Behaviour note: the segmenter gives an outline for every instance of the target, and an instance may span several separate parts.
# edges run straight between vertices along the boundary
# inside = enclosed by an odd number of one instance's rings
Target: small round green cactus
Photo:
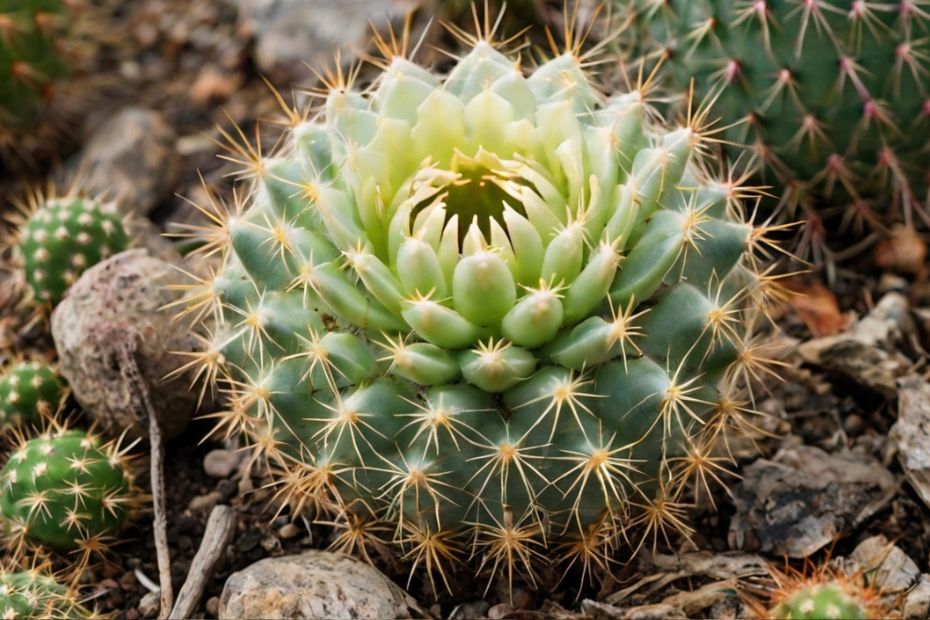
[[[0,571],[0,618],[7,619],[27,620],[81,618],[91,617],[91,612],[80,604],[70,589],[59,583],[53,578],[37,570],[14,572]]]
[[[57,550],[78,549],[116,535],[132,513],[134,496],[132,478],[124,456],[115,443],[103,444],[99,438],[83,431],[57,429],[25,441],[14,449],[0,475],[0,511],[8,534],[31,543],[44,545]]]
[[[19,362],[0,374],[0,429],[4,429],[38,425],[43,419],[56,413],[68,393],[66,382],[49,364],[34,362]]]
[[[926,150],[930,116],[930,12],[924,0],[890,0],[886,3],[858,0],[614,0],[621,14],[628,10],[633,15],[631,44],[636,55],[664,56],[663,74],[670,90],[685,89],[693,79],[698,96],[716,97],[715,112],[721,116],[729,139],[753,145],[758,162],[764,166],[766,183],[775,183],[784,206],[808,220],[811,242],[828,236],[823,223],[829,208],[840,207],[844,224],[879,229],[896,219],[914,225],[919,217],[930,224],[930,165]]]
[[[83,197],[37,198],[29,216],[21,223],[18,232],[17,253],[24,279],[33,299],[44,306],[54,306],[60,301],[68,287],[88,268],[111,255],[127,248],[129,244],[129,235],[122,219],[114,205]]]
[[[491,26],[478,37],[455,32],[471,46],[445,75],[413,63],[403,43],[384,51],[383,73],[373,88],[361,91],[336,77],[318,117],[308,120],[295,112],[286,147],[270,159],[245,159],[254,180],[247,204],[210,216],[222,223],[200,251],[223,255],[223,269],[193,289],[188,312],[212,317],[212,346],[203,355],[203,376],[232,378],[230,412],[218,415],[226,429],[242,429],[280,473],[281,494],[297,509],[344,510],[345,523],[371,523],[370,533],[387,529],[410,563],[435,573],[472,556],[479,571],[521,572],[531,580],[536,566],[558,560],[583,566],[583,575],[600,566],[637,530],[645,541],[688,532],[681,494],[694,483],[718,477],[715,444],[748,410],[739,398],[765,362],[753,333],[769,281],[757,273],[757,251],[767,234],[743,220],[742,189],[712,178],[704,156],[713,151],[704,109],[674,129],[654,120],[640,91],[604,96],[585,70],[590,60],[574,42],[529,74],[495,43]]]
[[[66,74],[66,65],[59,53],[55,35],[57,24],[64,23],[68,20],[64,3],[60,0],[0,0],[0,126],[23,125],[30,122],[35,115],[44,90],[51,81]]]
[[[775,607],[771,612],[771,617],[777,620],[866,620],[871,617],[866,606],[859,601],[835,582],[826,582],[809,586],[792,593]]]

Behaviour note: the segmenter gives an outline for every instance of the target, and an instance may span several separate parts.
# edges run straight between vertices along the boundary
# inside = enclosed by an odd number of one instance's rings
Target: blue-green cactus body
[[[334,505],[392,523],[398,541],[420,562],[427,550],[444,557],[457,555],[448,537],[470,533],[478,556],[516,545],[513,531],[531,531],[536,545],[605,531],[606,546],[619,544],[618,534],[641,519],[639,507],[658,507],[665,520],[690,475],[681,468],[727,424],[719,406],[740,387],[739,370],[758,278],[749,259],[753,233],[722,184],[708,178],[695,153],[704,143],[697,127],[665,129],[650,120],[639,92],[603,97],[591,83],[580,58],[566,52],[526,75],[514,59],[480,39],[445,76],[434,74],[398,54],[369,93],[333,87],[320,118],[294,125],[285,149],[262,163],[247,209],[225,221],[225,265],[208,287],[218,317],[210,360],[224,359],[235,382],[231,416],[282,471],[283,493],[299,505]]]

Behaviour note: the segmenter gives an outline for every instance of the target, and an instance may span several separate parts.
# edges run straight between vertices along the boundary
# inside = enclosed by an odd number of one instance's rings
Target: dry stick
[[[167,532],[166,503],[163,469],[164,453],[164,444],[159,424],[150,397],[148,389],[140,374],[134,355],[137,343],[135,334],[131,334],[127,343],[121,348],[125,370],[125,376],[130,380],[141,399],[148,419],[151,454],[150,471],[154,517],[153,525],[160,586],[160,605],[159,618],[163,619],[168,617],[173,605],[173,597],[170,568],[171,565]]]
[[[191,617],[213,572],[214,565],[224,553],[235,532],[236,516],[233,509],[224,505],[218,505],[213,508],[207,523],[201,544],[190,566],[187,578],[178,595],[175,606],[168,619],[182,619]]]

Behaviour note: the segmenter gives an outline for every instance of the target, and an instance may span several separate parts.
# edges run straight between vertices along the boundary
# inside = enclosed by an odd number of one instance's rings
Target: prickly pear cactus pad
[[[7,535],[14,539],[63,551],[92,548],[116,535],[127,519],[133,507],[133,491],[131,475],[125,456],[115,443],[103,444],[100,438],[79,430],[54,429],[42,435],[23,441],[13,449],[0,475],[0,512]]]
[[[930,160],[925,149],[930,129],[930,38],[930,8],[921,0],[895,0],[883,3],[854,0],[760,0],[748,3],[719,0],[617,0],[621,11],[632,10],[637,53],[663,56],[670,88],[685,88],[693,77],[700,93],[717,95],[715,109],[727,123],[737,123],[728,134],[731,139],[752,145],[766,172],[766,181],[778,184],[786,204],[819,227],[825,213],[817,207],[843,207],[843,223],[880,228],[890,220],[930,222]]]
[[[533,566],[553,558],[600,566],[629,529],[639,526],[640,542],[688,531],[679,499],[690,483],[716,474],[715,440],[747,411],[740,401],[744,378],[761,365],[749,305],[761,305],[768,277],[755,275],[752,251],[767,237],[742,220],[732,187],[709,178],[700,162],[712,136],[697,112],[685,126],[669,129],[652,120],[638,92],[603,95],[585,70],[588,59],[572,44],[530,73],[496,44],[489,29],[481,36],[460,35],[470,45],[445,76],[416,65],[403,42],[384,46],[383,74],[369,91],[355,90],[350,77],[333,79],[319,115],[307,121],[295,113],[287,145],[273,157],[246,161],[254,178],[247,199],[215,217],[222,222],[201,250],[225,259],[216,276],[192,285],[189,312],[213,317],[201,371],[206,377],[230,376],[231,410],[219,415],[221,431],[243,430],[280,473],[280,496],[295,508],[341,512],[348,523],[383,523],[412,564],[446,576],[449,562],[474,556],[481,571],[511,570],[531,576]],[[543,557],[546,546],[563,551]]]
[[[22,426],[35,426],[45,417],[55,414],[67,395],[67,385],[57,372],[48,364],[37,362],[19,362],[0,373],[0,429],[16,428]]]
[[[8,126],[27,123],[33,118],[45,87],[50,81],[65,74],[66,70],[65,63],[58,53],[55,32],[57,25],[67,20],[66,10],[61,0],[0,0],[0,125]]]
[[[81,618],[90,617],[90,612],[81,606],[71,591],[50,577],[36,570],[14,572],[0,571],[0,617],[20,619],[71,618]]]
[[[18,224],[17,238],[14,246],[17,260],[22,271],[22,278],[27,287],[27,295],[40,306],[52,307],[60,301],[68,287],[88,268],[103,259],[128,247],[129,236],[121,216],[113,204],[74,195],[61,197],[35,197],[24,210],[25,214]]]

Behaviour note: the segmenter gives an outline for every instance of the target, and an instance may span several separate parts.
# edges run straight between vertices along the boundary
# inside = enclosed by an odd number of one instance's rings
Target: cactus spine
[[[20,362],[12,366],[0,375],[0,428],[5,429],[27,426],[36,426],[43,420],[55,414],[68,394],[65,382],[52,367],[47,364],[38,362]]]
[[[753,145],[759,163],[764,166],[766,182],[776,183],[784,206],[810,221],[810,234],[823,239],[826,207],[842,207],[842,224],[861,232],[865,227],[881,229],[891,220],[930,223],[930,170],[926,140],[930,126],[930,38],[930,11],[922,0],[903,0],[881,3],[852,0],[762,0],[747,2],[708,0],[615,0],[621,9],[633,13],[634,53],[665,57],[664,71],[671,89],[682,88],[695,78],[698,92],[717,97],[715,108],[727,123],[736,123],[727,134],[730,139]]]
[[[479,35],[453,31],[470,47],[445,76],[415,64],[404,37],[381,42],[383,74],[369,92],[354,89],[351,74],[332,77],[320,114],[309,121],[295,112],[286,148],[264,159],[243,147],[245,174],[253,179],[246,200],[210,215],[221,222],[200,251],[222,256],[223,266],[213,278],[191,284],[189,313],[212,317],[203,375],[229,378],[230,409],[219,416],[220,432],[243,431],[279,473],[279,497],[296,509],[341,513],[339,546],[358,550],[385,530],[412,564],[446,580],[448,564],[474,558],[479,571],[533,577],[535,567],[555,559],[600,569],[632,529],[648,540],[686,532],[681,493],[694,481],[716,475],[715,441],[748,411],[740,400],[748,376],[763,364],[753,333],[753,306],[759,307],[772,279],[756,274],[754,253],[767,236],[744,221],[732,187],[708,177],[702,155],[714,137],[699,109],[684,126],[668,129],[651,120],[641,91],[603,96],[585,71],[588,56],[570,35],[567,47],[529,74],[494,42],[494,26],[486,20]]]

